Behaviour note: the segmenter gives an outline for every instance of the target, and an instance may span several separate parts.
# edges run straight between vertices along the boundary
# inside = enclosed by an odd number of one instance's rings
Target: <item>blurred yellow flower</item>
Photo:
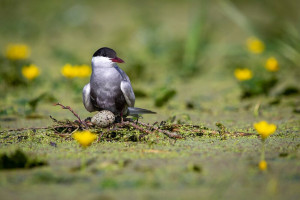
[[[22,71],[23,76],[27,79],[29,80],[33,80],[34,79],[40,74],[40,70],[39,69],[36,65],[32,64],[28,65],[30,66],[23,66]]]
[[[65,64],[62,68],[61,72],[63,76],[68,77],[66,78],[71,78],[78,77],[82,78],[90,76],[91,72],[91,70],[90,66],[86,65],[76,65],[72,66],[71,64]]]
[[[263,171],[267,169],[267,162],[265,160],[261,160],[259,163],[259,169]]]
[[[257,38],[253,37],[249,37],[251,38],[248,38],[246,42],[248,50],[252,53],[257,54],[259,54],[263,52],[265,48],[265,46],[263,42]]]
[[[254,123],[254,127],[256,130],[261,136],[263,140],[275,132],[277,127],[276,126],[275,124],[269,124],[265,121],[262,121],[258,123]]]
[[[85,77],[89,77],[91,73],[91,67],[87,65],[81,65],[80,67],[79,65],[78,73],[78,77],[84,78]]]
[[[78,65],[74,65],[73,68],[74,77],[79,77],[80,70],[80,66]]]
[[[8,46],[7,44],[5,56],[9,59],[12,60],[20,60],[25,59],[29,57],[31,52],[29,47],[27,45],[23,44],[9,44]]]
[[[265,64],[265,68],[269,71],[274,72],[279,70],[279,65],[277,59],[273,57],[269,57],[271,58],[268,58]]]
[[[82,131],[76,132],[73,134],[73,138],[83,147],[85,147],[90,146],[93,141],[96,140],[97,136],[96,134],[90,132],[90,131],[84,130],[86,131]]]
[[[251,79],[253,76],[252,71],[248,69],[244,68],[246,69],[236,69],[234,72],[235,77],[240,81],[243,81]]]
[[[62,67],[61,71],[62,75],[68,78],[73,78],[77,76],[77,73],[75,69],[74,71],[74,66],[73,68],[71,64],[66,64]]]

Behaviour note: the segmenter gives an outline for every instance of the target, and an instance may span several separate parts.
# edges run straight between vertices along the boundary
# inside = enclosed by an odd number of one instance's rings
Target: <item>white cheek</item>
[[[114,63],[108,58],[107,57],[103,57],[97,56],[98,57],[93,57],[92,60],[92,66],[95,67],[112,67]]]

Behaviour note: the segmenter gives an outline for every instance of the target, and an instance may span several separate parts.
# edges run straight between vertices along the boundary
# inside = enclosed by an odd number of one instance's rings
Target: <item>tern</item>
[[[122,121],[124,116],[137,116],[140,114],[155,114],[155,112],[146,109],[134,107],[135,101],[135,95],[129,78],[125,72],[116,64],[119,63],[124,63],[123,59],[118,58],[116,53],[112,48],[104,47],[97,50],[93,55],[91,64],[92,66],[92,73],[90,78],[90,82],[84,86],[82,95],[83,99],[83,103],[87,111],[92,112],[97,111],[108,110],[112,112],[116,116],[120,116]]]

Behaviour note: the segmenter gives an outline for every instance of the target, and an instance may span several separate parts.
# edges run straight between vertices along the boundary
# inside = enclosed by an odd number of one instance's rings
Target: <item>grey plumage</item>
[[[156,113],[145,109],[134,108],[135,101],[135,97],[130,80],[126,73],[121,69],[117,66],[116,62],[124,62],[116,56],[114,50],[107,48],[102,48],[96,51],[92,59],[92,74],[89,82],[83,89],[83,103],[85,107],[89,112],[105,110],[108,110],[112,112],[116,115],[134,115],[148,113]]]
[[[157,113],[146,109],[134,107],[128,107],[128,115],[135,116],[139,114],[155,114]]]

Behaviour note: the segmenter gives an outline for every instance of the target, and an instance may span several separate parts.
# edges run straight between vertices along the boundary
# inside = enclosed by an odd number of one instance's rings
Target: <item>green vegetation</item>
[[[24,168],[31,168],[33,167],[45,165],[46,163],[41,161],[31,160],[30,160],[26,154],[25,154],[20,150],[16,150],[15,152],[10,155],[4,154],[3,153],[0,157],[0,169],[5,169]]]
[[[299,2],[291,0],[283,2],[279,0],[269,1],[157,1],[139,1],[135,0],[121,1],[32,1],[2,0],[0,4],[0,142],[0,199],[7,199],[203,199],[299,199],[300,175],[299,168],[300,148],[300,92],[299,84],[300,70],[300,49]],[[171,138],[161,132],[154,131],[149,134],[131,126],[122,127],[113,131],[90,126],[90,131],[100,137],[84,149],[72,137],[72,133],[82,128],[72,113],[52,104],[59,102],[70,107],[84,119],[93,115],[85,110],[81,98],[82,87],[89,81],[89,65],[93,52],[103,46],[112,47],[126,63],[118,65],[129,75],[136,94],[136,106],[156,111],[157,115],[145,115],[139,120],[154,127],[179,134],[183,139]],[[262,140],[252,124],[264,121],[276,125],[276,132],[265,133],[264,127],[259,131],[269,139]]]

